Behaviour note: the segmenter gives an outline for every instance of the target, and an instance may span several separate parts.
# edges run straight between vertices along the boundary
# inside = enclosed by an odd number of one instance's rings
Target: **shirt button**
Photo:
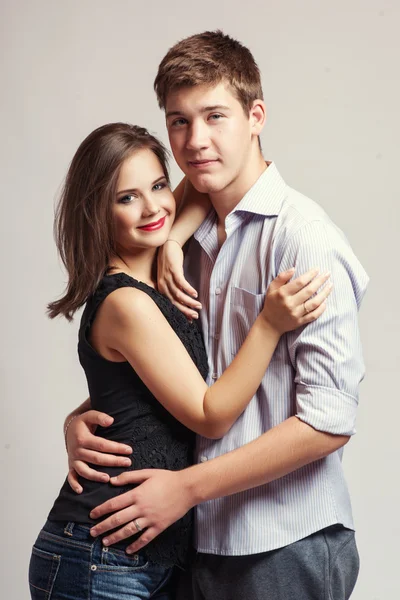
[[[215,294],[217,295],[221,294],[221,287],[220,289],[219,287],[215,289]]]
[[[201,456],[200,458],[200,462],[203,463],[207,461],[209,459],[205,456]]]
[[[213,373],[212,378],[213,380],[217,380],[218,378],[218,377],[217,373]]]
[[[92,571],[96,571],[97,570],[97,566],[95,565],[91,565],[91,569]]]

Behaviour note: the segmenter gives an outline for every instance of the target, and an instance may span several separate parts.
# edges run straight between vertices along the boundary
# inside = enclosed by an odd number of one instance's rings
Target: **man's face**
[[[241,105],[227,84],[220,83],[215,86],[198,86],[182,88],[168,95],[166,103],[166,120],[170,143],[175,158],[180,168],[188,177],[196,189],[202,192],[215,194],[234,184],[246,169],[250,155],[250,148],[252,141],[252,129],[249,116],[246,115]]]

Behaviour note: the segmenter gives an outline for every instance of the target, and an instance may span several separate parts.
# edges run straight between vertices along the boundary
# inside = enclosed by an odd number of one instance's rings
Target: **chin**
[[[209,186],[203,183],[204,182],[192,181],[191,179],[191,182],[193,186],[198,192],[203,193],[209,193]]]
[[[217,193],[223,190],[227,185],[219,179],[221,178],[215,178],[204,176],[196,178],[189,179],[194,188],[199,192],[208,194],[213,193]]]

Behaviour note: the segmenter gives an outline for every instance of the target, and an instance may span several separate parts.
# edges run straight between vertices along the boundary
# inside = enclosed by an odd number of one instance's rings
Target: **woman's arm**
[[[199,193],[193,186],[185,176],[175,189],[173,193],[175,198],[177,209],[177,216],[173,225],[168,239],[176,241],[182,247],[199,227],[206,217],[211,207],[211,203],[207,194]]]
[[[206,437],[218,438],[224,435],[243,411],[255,393],[268,366],[281,334],[315,320],[324,311],[324,301],[329,293],[329,286],[325,286],[321,292],[309,300],[327,279],[327,275],[315,277],[316,272],[310,272],[289,283],[293,270],[278,276],[269,287],[264,307],[235,358],[216,383],[208,387],[180,340],[151,298],[140,290],[133,288],[122,288],[109,295],[100,308],[97,317],[97,340],[101,339],[109,350],[116,351],[126,358],[149,389],[163,406],[177,419],[190,429]],[[306,300],[311,312],[305,313],[303,306]]]
[[[158,289],[165,295],[190,319],[198,318],[197,310],[201,309],[201,305],[197,300],[197,291],[185,280],[183,269],[183,254],[182,247],[203,222],[211,207],[208,195],[198,192],[185,177],[177,187],[174,192],[178,210],[178,215],[172,227],[168,239],[158,253]]]

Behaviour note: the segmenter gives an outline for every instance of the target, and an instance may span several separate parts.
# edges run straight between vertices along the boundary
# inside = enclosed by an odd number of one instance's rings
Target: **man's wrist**
[[[80,416],[77,414],[72,414],[69,419],[67,419],[64,425],[64,440],[66,449],[68,452],[67,438],[67,434],[69,427],[73,421],[77,416]]]
[[[91,410],[91,400],[89,396],[80,406],[79,406],[69,414],[68,415],[64,421],[63,430],[64,428],[64,432],[68,422],[68,421],[72,420],[73,417],[78,416],[90,410]]]
[[[188,504],[188,510],[207,500],[204,493],[204,489],[200,478],[198,477],[199,473],[199,468],[201,469],[202,465],[195,465],[179,471],[179,478],[183,493],[187,500]]]

